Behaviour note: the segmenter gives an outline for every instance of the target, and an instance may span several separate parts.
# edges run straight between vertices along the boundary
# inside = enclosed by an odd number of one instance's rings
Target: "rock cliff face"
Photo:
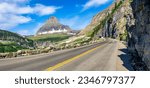
[[[71,32],[71,28],[70,27],[66,25],[60,24],[56,17],[52,16],[54,17],[49,18],[43,26],[37,31],[36,35],[48,34],[59,33],[67,33]]]
[[[127,31],[129,28],[130,27],[135,23],[133,15],[131,6],[130,5],[130,0],[124,0],[126,1],[121,0],[117,2],[116,1],[114,6],[115,7],[113,7],[108,15],[108,17],[107,15],[104,21],[104,25],[102,27],[101,31],[99,31],[99,36],[108,37],[115,38],[126,41],[127,39]]]
[[[91,24],[88,25],[84,30],[79,33],[81,34],[85,34],[89,32],[92,34],[88,34],[92,37],[96,36],[94,35],[101,37],[105,37],[120,38],[120,40],[126,40],[127,32],[127,24],[129,23],[128,27],[134,25],[134,20],[132,12],[132,9],[130,5],[130,0],[116,0],[110,7],[103,11],[97,14],[93,19],[91,23]]]
[[[149,70],[150,68],[150,0],[133,0],[132,5],[131,3],[133,11],[135,20],[135,26],[130,27],[128,31],[129,33],[129,38],[128,47],[129,51],[133,54],[132,55],[137,62],[144,62],[148,68]]]
[[[133,58],[134,63],[138,68],[138,70],[149,70],[150,68],[150,0],[116,0],[110,7],[103,11],[99,13],[95,16],[94,17],[92,21],[84,30],[80,32],[81,35],[85,34],[93,38],[93,39],[97,37],[108,37],[115,38],[121,40],[127,41],[128,43],[128,49],[131,54]]]

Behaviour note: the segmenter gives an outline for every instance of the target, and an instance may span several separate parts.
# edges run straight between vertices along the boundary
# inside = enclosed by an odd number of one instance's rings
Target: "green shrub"
[[[23,47],[16,44],[4,44],[6,45],[2,44],[0,46],[0,53],[13,52],[15,52],[19,50],[25,49],[27,49]]]
[[[127,30],[125,30],[125,33],[119,35],[120,41],[127,41]]]

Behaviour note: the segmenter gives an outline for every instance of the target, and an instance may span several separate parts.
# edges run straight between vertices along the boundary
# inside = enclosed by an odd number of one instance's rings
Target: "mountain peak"
[[[59,24],[58,19],[54,16],[53,16],[49,18],[48,21],[49,22],[55,24]]]
[[[60,33],[67,33],[71,31],[71,28],[69,26],[65,25],[59,23],[58,19],[54,16],[53,16],[51,17],[50,17],[42,27],[37,31],[37,35],[46,34]]]
[[[55,16],[51,16],[53,17],[50,17],[47,21],[45,25],[55,26],[60,25],[59,21],[58,20]]]

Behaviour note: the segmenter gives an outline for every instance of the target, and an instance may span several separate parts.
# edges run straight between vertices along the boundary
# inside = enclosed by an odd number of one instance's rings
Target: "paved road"
[[[0,62],[0,70],[6,71],[4,70],[11,71],[37,71],[46,70],[53,71],[51,70],[69,71],[105,71],[109,70],[114,71],[116,70],[116,61],[118,41],[109,41],[111,40],[107,41],[92,45],[90,45],[78,48],[65,50],[53,52],[51,53],[38,55],[28,56],[15,58],[7,59],[1,59]]]

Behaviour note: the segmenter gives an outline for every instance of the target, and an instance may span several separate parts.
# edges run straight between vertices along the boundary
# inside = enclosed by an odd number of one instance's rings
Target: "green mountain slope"
[[[34,48],[34,44],[32,40],[25,38],[22,36],[16,33],[11,32],[4,30],[0,30],[0,53],[9,52],[16,52],[17,50],[26,49],[30,49]]]

